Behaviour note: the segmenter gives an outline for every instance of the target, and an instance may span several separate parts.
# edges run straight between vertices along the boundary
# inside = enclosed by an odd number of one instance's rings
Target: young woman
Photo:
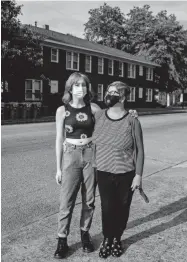
[[[58,240],[57,249],[54,255],[57,258],[64,258],[67,254],[68,250],[67,237],[69,233],[70,223],[78,191],[81,186],[82,202],[82,209],[80,223],[82,245],[84,252],[92,252],[94,249],[88,230],[89,231],[91,225],[94,209],[96,183],[95,170],[92,166],[93,153],[94,147],[92,141],[92,134],[94,127],[94,114],[101,108],[94,103],[90,103],[91,98],[91,94],[89,91],[89,80],[86,75],[77,72],[72,74],[71,74],[66,83],[63,101],[65,105],[58,108],[56,114],[56,152],[57,168],[56,179],[57,183],[61,185],[60,208],[58,223]]]
[[[108,88],[105,98],[105,103],[108,105],[109,109],[98,112],[95,116],[96,120],[93,141],[96,146],[95,156],[97,171],[97,179],[101,201],[102,217],[102,226],[104,238],[100,248],[99,257],[107,258],[111,254],[115,257],[122,255],[121,237],[126,227],[129,215],[129,211],[134,189],[141,187],[143,167],[144,163],[144,151],[142,131],[140,123],[138,119],[130,115],[125,108],[125,102],[130,90],[128,86],[121,82],[113,82]]]

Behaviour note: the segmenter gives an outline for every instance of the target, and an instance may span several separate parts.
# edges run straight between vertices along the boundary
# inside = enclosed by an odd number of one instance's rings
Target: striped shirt
[[[97,170],[102,171],[108,172],[116,174],[125,173],[130,171],[135,170],[134,158],[133,155],[134,149],[132,133],[132,127],[130,123],[129,118],[131,117],[128,113],[121,118],[116,120],[110,119],[107,114],[107,110],[102,110],[97,112],[95,116],[96,124],[95,122],[95,127],[93,135],[93,141],[96,146],[95,159]]]

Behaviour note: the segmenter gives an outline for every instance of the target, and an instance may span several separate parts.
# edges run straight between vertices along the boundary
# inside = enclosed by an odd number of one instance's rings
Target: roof
[[[30,25],[24,25],[27,27],[31,29],[32,31],[37,33],[45,37],[48,41],[52,40],[51,42],[56,41],[53,43],[57,42],[61,44],[93,52],[101,54],[110,56],[114,58],[121,59],[128,61],[137,62],[141,64],[144,64],[154,66],[159,66],[159,65],[153,62],[152,62],[147,58],[140,56],[136,56],[123,51],[118,49],[112,48],[99,44],[80,38],[70,35],[68,35],[54,31],[34,26]]]

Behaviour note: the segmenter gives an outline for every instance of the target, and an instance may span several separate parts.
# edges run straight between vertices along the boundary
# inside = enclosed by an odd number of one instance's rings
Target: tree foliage
[[[25,26],[23,26],[17,17],[21,12],[21,5],[17,5],[15,1],[1,1],[1,27],[2,35],[1,42],[1,51],[2,73],[2,81],[8,81],[13,76],[15,76],[22,67],[31,67],[43,64],[42,63],[42,49],[40,44],[42,39],[41,37],[34,33]]]
[[[187,33],[179,23],[174,15],[168,15],[166,10],[160,11],[157,15],[153,15],[149,5],[145,5],[142,7],[134,7],[125,17],[119,8],[117,8],[119,16],[113,11],[117,9],[104,4],[103,6],[97,9],[93,9],[89,11],[90,16],[88,21],[85,25],[85,34],[88,40],[101,43],[111,47],[115,47],[132,54],[139,56],[143,56],[154,62],[158,63],[162,67],[157,70],[157,77],[161,86],[166,88],[170,91],[179,88],[185,88],[187,83],[187,53],[185,49],[187,46]],[[108,18],[114,19],[115,23],[109,22]]]
[[[124,20],[125,18],[123,13],[121,12],[119,7],[115,7],[113,8],[108,5],[105,2],[104,5],[99,8],[89,10],[89,14],[90,16],[88,21],[85,25],[85,36],[87,40],[103,44],[112,47],[119,48],[120,44],[122,38],[125,33],[124,26],[123,28]]]
[[[127,51],[133,54],[148,57],[152,61],[158,63],[162,67],[157,71],[160,76],[160,81],[162,85],[168,88],[168,92],[180,87],[184,88],[186,83],[185,75],[187,75],[187,65],[185,56],[185,47],[187,44],[185,37],[186,32],[176,19],[175,15],[167,15],[167,11],[160,11],[155,17],[150,10],[150,6],[146,5],[141,8],[136,7],[127,15],[126,24],[127,31],[128,33],[121,50]]]

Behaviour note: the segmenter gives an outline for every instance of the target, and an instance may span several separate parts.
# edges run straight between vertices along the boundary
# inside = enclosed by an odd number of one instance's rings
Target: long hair
[[[130,87],[125,83],[120,81],[116,81],[112,83],[108,86],[108,87],[105,93],[105,95],[104,100],[106,104],[106,96],[108,91],[111,86],[115,86],[117,89],[119,93],[120,99],[124,98],[125,96],[124,107],[125,105],[126,100],[129,95],[131,91],[130,92]]]
[[[90,83],[89,79],[86,75],[79,72],[75,72],[71,74],[66,82],[65,87],[64,95],[63,96],[62,100],[64,104],[68,104],[72,99],[72,93],[71,95],[72,87],[73,85],[77,83],[80,79],[83,79],[85,81],[87,90],[87,93],[84,98],[84,102],[87,104],[89,104],[93,98],[93,96],[89,89],[89,85]]]

